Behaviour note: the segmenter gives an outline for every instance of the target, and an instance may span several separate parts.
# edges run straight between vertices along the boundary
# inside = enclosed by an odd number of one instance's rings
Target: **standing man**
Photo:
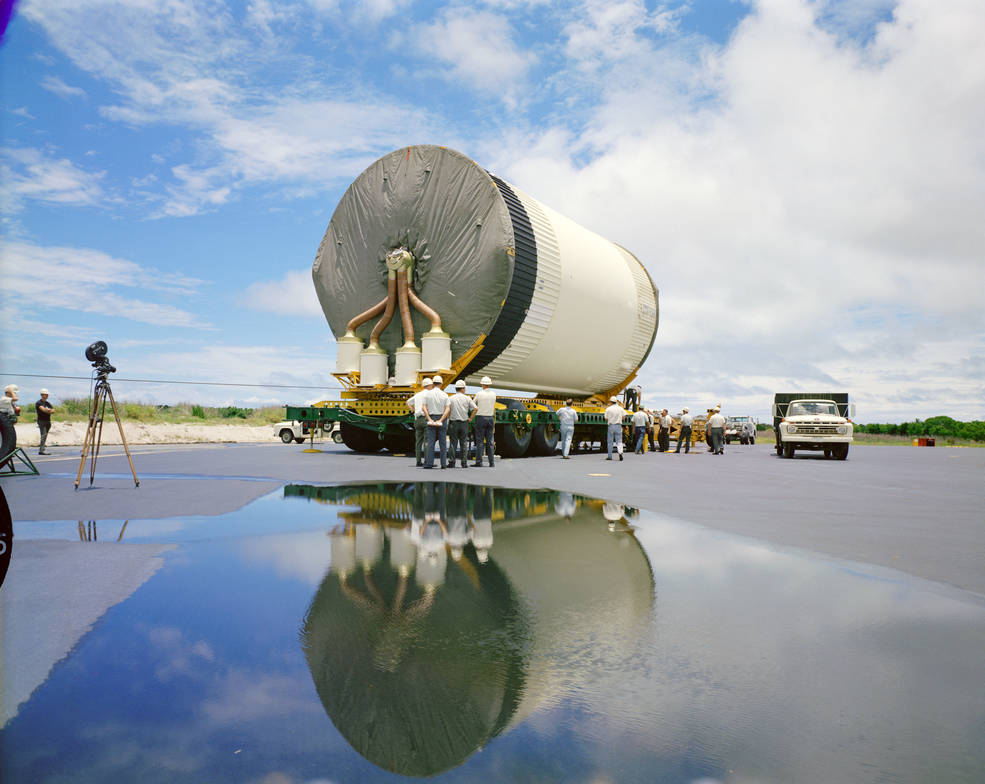
[[[37,422],[40,432],[39,455],[51,454],[45,451],[46,439],[51,426],[51,414],[55,409],[48,401],[49,393],[47,389],[40,389],[40,399],[35,403],[37,418]]]
[[[12,424],[16,422],[22,409],[17,404],[19,389],[17,385],[11,384],[4,387],[4,395],[0,400],[0,414],[6,415],[10,420]]]
[[[476,423],[476,457],[474,466],[482,467],[483,453],[486,453],[490,467],[494,467],[494,418],[496,395],[490,388],[492,383],[488,376],[483,376],[480,381],[481,389],[475,396],[474,401],[477,408],[475,417]]]
[[[468,437],[469,426],[475,414],[477,407],[473,400],[464,393],[466,385],[464,380],[460,379],[455,383],[456,391],[449,401],[449,416],[448,431],[451,449],[451,458],[449,468],[455,468],[456,453],[460,456],[461,468],[467,467]]]
[[[441,469],[445,469],[447,461],[447,427],[446,423],[449,415],[449,398],[443,390],[442,386],[443,382],[441,376],[433,376],[433,388],[427,393],[422,406],[427,420],[426,424],[428,428],[426,458],[423,468],[430,469],[434,467],[434,456],[435,442],[439,444]]]
[[[716,408],[714,413],[709,419],[707,424],[709,428],[711,436],[711,442],[713,454],[723,454],[724,435],[725,417],[721,414],[719,409]]]
[[[672,418],[670,417],[667,409],[662,409],[659,419],[660,428],[659,439],[659,451],[664,452],[669,451],[669,442],[670,432],[672,425]]]
[[[568,455],[573,437],[575,424],[578,420],[578,414],[572,407],[572,399],[567,399],[563,407],[557,411],[560,422],[560,430],[562,449],[562,459],[569,459]]]
[[[633,415],[632,420],[634,428],[634,450],[635,454],[644,454],[645,435],[649,425],[649,418],[645,410],[639,407]]]
[[[685,454],[689,453],[691,442],[691,438],[693,418],[689,413],[689,409],[685,407],[682,411],[681,420],[681,427],[675,451],[675,453],[680,453],[682,442],[685,444]]]
[[[431,377],[425,377],[422,381],[422,389],[408,399],[406,404],[414,411],[415,451],[416,463],[417,467],[422,467],[427,434],[427,419],[423,410],[423,404],[426,394],[431,391],[433,382]]]
[[[613,395],[610,399],[611,404],[605,411],[605,417],[607,424],[607,447],[608,455],[607,460],[612,461],[613,443],[617,445],[619,461],[623,461],[623,448],[624,450],[622,423],[626,413],[624,409],[620,406],[618,398]]]

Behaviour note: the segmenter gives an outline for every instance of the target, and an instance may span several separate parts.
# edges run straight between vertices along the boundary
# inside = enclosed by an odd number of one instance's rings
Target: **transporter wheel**
[[[545,456],[553,455],[558,445],[560,436],[560,431],[559,426],[552,424],[537,425],[532,432],[530,450],[531,454]]]
[[[836,459],[841,460],[846,460],[849,452],[849,444],[842,444],[834,446],[833,452]]]
[[[793,458],[794,454],[794,448],[792,444],[785,444],[783,447],[783,454],[784,458],[789,459]]]
[[[383,446],[383,442],[379,437],[376,431],[368,430],[348,422],[342,422],[340,429],[343,442],[352,450],[357,452],[370,453],[378,452]]]
[[[401,431],[395,432],[388,432],[384,434],[383,445],[388,451],[395,453],[409,452],[413,453],[415,445],[413,430],[409,433]]]
[[[290,444],[294,439],[294,433],[289,429],[284,428],[280,432],[280,437],[282,441],[286,444]]]
[[[500,455],[505,458],[518,458],[526,455],[532,440],[533,430],[525,425],[507,423],[496,427],[495,441]],[[519,416],[525,416],[526,410],[520,401],[508,400],[506,404],[507,409],[517,411]]]

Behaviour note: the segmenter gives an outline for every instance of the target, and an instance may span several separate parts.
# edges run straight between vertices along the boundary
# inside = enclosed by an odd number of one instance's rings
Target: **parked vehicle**
[[[725,435],[726,444],[729,444],[733,441],[738,441],[743,445],[755,443],[756,435],[756,423],[751,416],[731,416],[726,418]]]
[[[306,421],[282,421],[273,426],[274,434],[279,437],[283,442],[288,444],[293,442],[302,443],[311,436],[311,426],[314,424],[315,436],[321,437],[326,435],[332,439],[334,443],[342,443],[342,436],[339,422],[329,423],[330,427],[326,434],[321,423],[311,423]]]
[[[849,404],[847,393],[776,393],[773,405],[774,426],[777,454],[785,458],[792,458],[796,450],[823,451],[825,458],[846,459],[853,439],[853,425],[851,419],[854,415],[854,404]]]

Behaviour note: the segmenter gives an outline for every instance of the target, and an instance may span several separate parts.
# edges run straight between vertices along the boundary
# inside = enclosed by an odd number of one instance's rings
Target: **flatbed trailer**
[[[398,392],[391,389],[370,397],[363,394],[346,399],[321,401],[307,406],[286,405],[286,418],[317,425],[339,422],[344,443],[356,452],[375,452],[385,449],[396,452],[412,452],[414,447],[414,416],[407,406],[407,400],[416,392],[412,387]],[[553,454],[559,443],[560,423],[556,410],[564,405],[564,401],[546,397],[520,398],[498,396],[494,416],[494,438],[497,453],[508,458]],[[604,413],[607,406],[597,399],[573,402],[572,406],[578,413],[572,444],[575,449],[581,444],[605,446],[607,427]],[[623,440],[627,445],[631,444],[632,434],[631,412],[623,419]],[[627,396],[624,392],[622,404],[626,406],[639,392],[634,388]]]

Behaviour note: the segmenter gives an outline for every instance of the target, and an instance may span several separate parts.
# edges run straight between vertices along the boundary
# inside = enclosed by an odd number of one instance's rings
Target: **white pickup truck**
[[[774,400],[773,411],[777,454],[785,458],[792,458],[796,450],[823,451],[825,458],[846,459],[853,439],[853,425],[850,417],[854,416],[854,404],[848,405],[848,395],[844,393],[823,397],[819,395],[799,398],[790,393],[777,393]]]
[[[289,421],[284,421],[273,425],[274,434],[287,444],[294,442],[302,443],[312,435],[307,422]],[[337,444],[342,443],[342,436],[339,422],[331,424],[331,430],[326,434],[320,432],[320,428],[316,428],[315,435],[328,435]]]

